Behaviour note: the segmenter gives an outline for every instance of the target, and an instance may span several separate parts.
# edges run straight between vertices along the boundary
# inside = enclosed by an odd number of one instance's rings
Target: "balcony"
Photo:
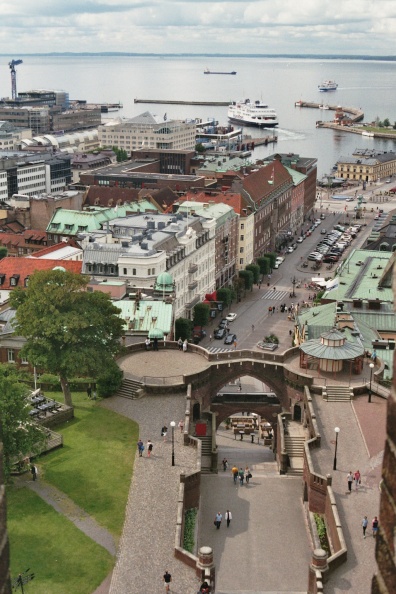
[[[188,269],[188,273],[191,274],[192,274],[198,271],[198,265],[194,263],[190,263]]]
[[[188,284],[188,290],[190,291],[196,289],[198,285],[198,281],[194,281]]]

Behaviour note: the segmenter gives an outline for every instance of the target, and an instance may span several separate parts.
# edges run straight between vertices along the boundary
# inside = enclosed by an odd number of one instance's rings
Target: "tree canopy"
[[[59,375],[66,404],[72,406],[72,401],[68,381],[71,376],[80,375],[95,376],[106,368],[108,361],[120,350],[120,339],[123,334],[123,322],[119,315],[119,309],[113,305],[109,296],[99,292],[89,292],[85,291],[88,280],[80,275],[61,270],[35,272],[30,278],[27,289],[17,288],[11,295],[11,306],[16,308],[16,331],[27,339],[20,355],[27,358],[30,363],[49,372]]]
[[[198,303],[193,310],[193,322],[195,326],[204,326],[208,324],[210,317],[210,308],[208,304]]]
[[[4,365],[0,365],[0,407],[1,431],[0,440],[3,441],[4,461],[4,469],[6,477],[9,476],[14,462],[21,460],[25,457],[39,452],[41,444],[45,441],[45,434],[43,428],[30,418],[29,411],[29,407],[26,398],[27,390],[25,384],[19,383],[16,376]]]

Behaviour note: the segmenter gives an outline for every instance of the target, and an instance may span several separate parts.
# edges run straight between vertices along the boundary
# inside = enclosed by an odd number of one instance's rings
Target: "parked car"
[[[304,236],[300,236],[297,240],[297,243],[302,243],[304,239]]]
[[[288,253],[293,253],[294,249],[292,246],[289,246],[286,251]]]
[[[206,330],[199,326],[197,326],[193,328],[193,342],[196,344],[198,344],[200,340],[201,340],[207,336]]]
[[[228,322],[227,318],[223,318],[220,322],[219,324],[219,328],[227,328],[228,324]]]
[[[320,232],[323,236],[324,235],[327,233],[326,229],[324,229],[322,228]]]
[[[226,320],[229,322],[231,322],[235,320],[237,316],[237,314],[235,313],[230,313],[226,316]]]
[[[222,339],[225,337],[226,333],[226,329],[221,327],[220,327],[216,329],[214,333],[214,338],[217,339]]]
[[[233,344],[237,337],[235,334],[231,333],[230,333],[225,337],[224,342],[224,344],[230,345],[228,344]]]

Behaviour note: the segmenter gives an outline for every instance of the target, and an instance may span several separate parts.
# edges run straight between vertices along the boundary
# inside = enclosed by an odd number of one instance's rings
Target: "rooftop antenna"
[[[16,73],[15,66],[16,66],[23,63],[23,61],[19,59],[17,60],[13,60],[8,64],[11,71],[11,78],[12,98],[14,100],[16,100],[17,96],[16,77]]]

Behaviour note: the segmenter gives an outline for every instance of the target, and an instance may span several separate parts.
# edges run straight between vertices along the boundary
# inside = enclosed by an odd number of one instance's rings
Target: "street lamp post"
[[[291,280],[293,287],[292,297],[294,298],[296,297],[295,290],[295,286],[298,281],[297,280],[294,275]]]
[[[374,363],[370,363],[369,365],[370,369],[370,380],[368,398],[368,402],[371,403],[372,387],[372,378],[373,370],[375,366]]]
[[[174,441],[174,431],[176,423],[173,421],[171,421],[170,424],[172,431],[172,466],[175,466],[175,458]]]
[[[340,431],[340,429],[339,427],[335,427],[334,432],[335,430],[336,437],[335,446],[335,450],[333,466],[333,470],[336,470],[337,468],[337,453],[338,439],[338,435]]]

